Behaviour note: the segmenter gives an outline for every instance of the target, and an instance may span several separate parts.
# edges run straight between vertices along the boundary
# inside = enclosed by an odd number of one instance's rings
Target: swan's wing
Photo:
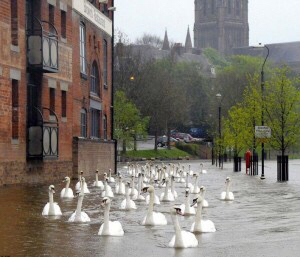
[[[165,216],[166,215],[164,215],[161,213],[157,212],[153,212],[153,220],[155,225],[167,225],[167,220]]]
[[[74,198],[73,190],[70,188],[69,187],[66,193],[66,196],[64,197],[69,198]],[[62,195],[62,192],[61,193]]]
[[[161,193],[160,197],[160,201],[162,201],[164,197],[164,193]]]
[[[202,207],[208,207],[209,205],[207,201],[207,200],[204,199],[202,203]]]
[[[138,198],[138,200],[143,201],[145,200],[145,197],[141,195],[139,195]]]
[[[124,231],[120,222],[118,221],[109,221],[109,225],[110,235],[115,236],[122,236],[124,235]]]
[[[232,192],[229,192],[229,198],[230,200],[234,200],[234,196]]]
[[[205,174],[207,173],[207,170],[202,170],[202,173]]]
[[[90,222],[91,221],[89,217],[85,212],[81,211],[81,222]]]
[[[75,218],[76,212],[72,213],[72,214],[68,220],[68,222],[74,222],[75,220]]]
[[[98,235],[102,235],[104,223],[103,223],[100,227],[98,234]]]
[[[125,199],[121,202],[120,209],[125,209],[126,207],[126,199]]]
[[[63,198],[65,193],[65,188],[63,188],[60,194],[60,197]]]
[[[156,195],[155,194],[154,200],[154,204],[160,205],[160,201],[158,196]]]
[[[174,235],[169,243],[169,247],[174,247],[175,245],[175,243],[176,235]]]
[[[56,203],[54,203],[55,216],[56,215],[62,215],[61,209],[60,208],[58,204]]]
[[[191,226],[191,227],[190,231],[193,232],[194,232],[195,222],[193,222]]]
[[[80,182],[77,182],[75,187],[76,191],[79,191],[80,189]]]
[[[49,211],[49,205],[50,207],[49,201],[44,207],[42,213],[42,215],[45,215],[43,216],[48,215]]]
[[[180,207],[181,210],[184,214],[185,212],[185,204],[181,204]]]
[[[195,235],[189,232],[185,231],[181,231],[181,233],[184,245],[186,248],[189,247],[197,247],[198,245],[198,241],[195,236]]]
[[[132,200],[130,200],[129,205],[131,209],[137,209],[135,202]]]
[[[226,192],[222,192],[220,198],[222,200],[224,200],[226,195]]]
[[[213,222],[210,220],[201,220],[202,232],[210,233],[215,232],[216,232],[215,226]]]
[[[146,197],[146,204],[149,204],[150,198],[150,196],[148,194]]]

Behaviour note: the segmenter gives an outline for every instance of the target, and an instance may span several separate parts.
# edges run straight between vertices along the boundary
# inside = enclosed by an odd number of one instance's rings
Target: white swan
[[[175,176],[172,176],[171,179],[171,193],[173,194],[174,198],[177,198],[178,196],[177,192],[175,190]]]
[[[138,178],[138,190],[137,188],[138,194],[136,200],[139,201],[145,201],[145,197],[141,195],[142,188],[144,187],[143,184],[144,178],[144,174],[139,173]]]
[[[188,172],[186,175],[186,188],[189,188],[191,193],[192,191],[193,193],[194,187],[192,184],[192,183],[189,182],[189,176],[190,176]]]
[[[62,198],[74,198],[73,190],[69,187],[70,185],[70,179],[69,177],[65,177],[64,182],[66,182],[66,184],[65,188],[62,189],[60,196]]]
[[[137,209],[136,206],[136,205],[133,200],[130,199],[129,190],[130,183],[128,182],[127,181],[126,191],[126,195],[125,193],[126,197],[125,198],[121,203],[120,209],[124,210],[128,210]]]
[[[115,182],[115,180],[111,175],[112,170],[110,169],[109,168],[109,173],[108,182],[113,183]]]
[[[167,225],[167,220],[165,216],[162,213],[156,212],[153,211],[154,207],[154,187],[150,185],[150,186],[143,188],[143,192],[145,193],[148,192],[150,193],[150,197],[149,206],[147,214],[144,218],[142,222],[142,225],[148,226],[163,225]]]
[[[136,177],[132,176],[131,177],[131,188],[129,189],[129,193],[132,199],[135,200],[136,200],[138,196],[138,192],[136,188],[135,187],[135,183],[134,178]]]
[[[207,172],[204,168],[203,170],[203,165],[204,167],[203,163],[200,163],[200,174],[206,174]]]
[[[103,198],[101,205],[105,208],[104,213],[104,222],[101,226],[99,230],[98,235],[103,236],[122,236],[124,235],[124,231],[120,222],[118,221],[110,221],[109,219],[109,215],[111,202],[110,198],[106,197]]]
[[[163,183],[166,183],[166,186],[164,191],[161,195],[160,197],[160,201],[164,202],[168,202],[175,201],[175,200],[174,196],[169,188],[169,180],[167,179],[168,180],[163,179]]]
[[[198,205],[196,213],[195,221],[192,225],[191,228],[191,232],[198,233],[205,233],[216,232],[215,226],[213,222],[210,220],[203,220],[202,217],[202,198],[199,194],[193,201],[193,205],[197,204]]]
[[[83,191],[85,194],[89,194],[90,192],[87,186],[87,183],[85,182],[85,178],[83,182],[81,182],[82,177],[83,178],[82,174],[83,176],[83,171],[81,171],[79,176],[79,180],[76,185],[75,187],[76,191],[81,191],[81,185],[83,189]]]
[[[200,191],[200,189],[198,185],[199,183],[199,175],[195,173],[194,175],[193,173],[193,177],[195,177],[195,182],[193,191],[190,192],[193,194],[198,194]]]
[[[175,234],[172,238],[169,244],[169,247],[180,248],[184,248],[197,247],[198,245],[198,241],[195,236],[195,235],[189,232],[181,230],[178,219],[178,216],[176,215],[182,215],[182,213],[180,207],[176,207],[176,206],[171,209],[171,215],[173,222],[175,230]]]
[[[104,189],[104,185],[103,182],[98,180],[98,172],[99,174],[98,168],[95,172],[95,176],[96,178],[93,184],[94,187],[97,187],[101,189],[102,191]]]
[[[101,194],[102,197],[109,197],[113,198],[114,196],[114,194],[110,187],[108,185],[108,180],[107,178],[104,182],[104,190]]]
[[[228,201],[232,201],[234,200],[234,196],[232,192],[228,191],[230,190],[231,180],[229,177],[227,177],[225,182],[226,186],[226,191],[221,193],[221,200]]]
[[[116,183],[115,189],[115,193],[118,195],[125,195],[125,184],[123,182],[122,177],[120,174],[118,180]]]
[[[159,205],[160,205],[160,201],[158,196],[154,193],[154,204]],[[150,200],[150,195],[149,193],[146,197],[146,204],[149,204]],[[151,179],[150,184],[153,186],[154,183],[158,183],[156,182],[158,181]]]
[[[202,206],[203,208],[207,208],[209,205],[207,201],[206,199],[205,201],[205,196],[206,188],[203,186],[201,186],[200,189],[200,195],[202,198]]]
[[[84,196],[84,193],[79,191],[76,194],[78,197],[77,207],[75,211],[71,216],[68,221],[69,222],[90,222],[90,219],[88,215],[83,211],[82,210],[82,204]]]
[[[185,191],[185,203],[181,205],[180,204],[180,208],[184,216],[193,215],[195,215],[196,212],[194,207],[192,206],[190,206],[190,197],[189,188],[186,188]]]
[[[61,209],[60,209],[59,205],[55,202],[54,202],[53,198],[53,194],[55,194],[55,189],[54,185],[50,185],[48,189],[49,193],[49,201],[45,206],[43,209],[42,214],[44,216],[58,216],[62,215]]]

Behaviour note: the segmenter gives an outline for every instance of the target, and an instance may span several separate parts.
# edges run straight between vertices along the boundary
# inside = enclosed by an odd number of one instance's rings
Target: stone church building
[[[234,47],[244,47],[249,45],[249,35],[248,12],[248,0],[195,0],[195,13],[194,36],[194,47],[200,49],[209,47],[217,49],[220,53],[227,54],[231,54]]]

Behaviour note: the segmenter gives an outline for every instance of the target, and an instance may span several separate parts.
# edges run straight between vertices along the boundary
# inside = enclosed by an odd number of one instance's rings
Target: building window
[[[107,138],[107,117],[108,116],[104,115],[103,120],[103,134],[105,141]]]
[[[50,111],[51,109],[54,113],[55,111],[55,90],[54,88],[50,88]]]
[[[238,0],[236,0],[236,15],[239,16],[240,16],[241,12],[241,8],[240,1]]]
[[[50,4],[49,5],[49,23],[53,25],[53,26],[50,26],[49,29],[50,32],[55,33],[54,28],[53,29],[54,23],[54,19],[55,21],[54,16],[54,6]]]
[[[228,0],[228,5],[227,10],[228,8],[228,14],[231,14],[232,12],[232,0]]]
[[[102,11],[104,15],[109,16],[109,13],[107,4],[103,4],[103,8]]]
[[[100,90],[99,83],[99,75],[98,66],[96,61],[94,61],[92,67],[92,69],[90,79],[90,92],[95,94],[99,96],[100,95],[99,88]]]
[[[18,109],[19,103],[19,90],[18,81],[16,80],[12,80],[12,139],[18,139],[18,129],[19,113]]]
[[[86,31],[85,26],[81,21],[80,26],[80,69],[81,73],[85,74],[87,73],[86,70]]]
[[[207,1],[205,0],[203,2],[203,9],[204,17],[206,15],[207,11]]]
[[[103,73],[104,83],[104,87],[107,88],[108,86],[107,81],[108,83],[108,78],[107,61],[108,61],[107,54],[107,41],[105,40],[103,40]]]
[[[100,137],[99,128],[100,127],[99,124],[100,118],[99,120],[100,115],[100,111],[95,109],[91,109],[90,113],[91,127],[91,137],[98,138]]]
[[[215,0],[212,0],[211,5],[211,14],[215,14]]]
[[[85,109],[81,109],[80,114],[80,136],[83,137],[87,137],[87,114]]]
[[[62,10],[61,11],[61,36],[62,38],[66,38],[66,12]]]
[[[15,46],[18,46],[18,1],[16,0],[11,0],[11,44]]]
[[[61,91],[62,95],[61,96],[61,101],[62,113],[62,117],[67,117],[67,95],[66,93],[68,92],[64,91]]]

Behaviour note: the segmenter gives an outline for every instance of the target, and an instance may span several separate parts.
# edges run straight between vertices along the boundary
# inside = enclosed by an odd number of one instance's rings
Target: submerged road
[[[141,256],[146,257],[150,256],[229,257],[255,257],[262,256],[273,257],[277,256],[292,257],[300,256],[300,160],[292,160],[290,164],[290,183],[276,183],[276,162],[267,161],[265,170],[266,180],[262,181],[257,177],[249,177],[244,173],[232,173],[232,163],[224,164],[224,170],[211,166],[210,162],[204,162],[204,168],[208,170],[207,174],[201,175],[199,184],[207,187],[206,198],[210,206],[203,210],[204,219],[211,219],[218,230],[214,233],[196,235],[200,245],[196,248],[177,250],[166,247],[174,234],[173,226],[169,212],[170,208],[174,203],[165,203],[155,206],[155,210],[164,213],[168,220],[168,225],[157,227],[146,227],[139,225],[147,211],[147,205],[143,203],[137,203],[137,210],[131,211],[122,211],[118,208],[125,196],[116,196],[112,203],[110,219],[120,221],[126,234],[122,237],[101,237],[97,235],[99,228],[103,221],[103,209],[100,205],[101,199],[99,190],[90,186],[95,178],[86,178],[92,194],[85,195],[83,202],[83,208],[90,217],[92,222],[85,224],[67,223],[68,219],[76,208],[77,199],[69,200],[60,200],[59,194],[64,185],[55,183],[56,191],[55,200],[60,205],[63,215],[58,218],[42,217],[41,212],[48,199],[48,185],[40,186],[12,186],[0,188],[0,256],[47,256],[64,257],[69,256],[76,257],[105,256],[109,257],[126,256],[130,257]],[[236,199],[232,202],[224,202],[219,200],[220,194],[225,188],[225,180],[228,175],[232,178],[232,190]],[[189,230],[195,216],[190,217],[180,217],[181,228]],[[175,203],[183,203],[184,199],[184,184],[176,184],[176,190],[180,194]],[[192,170],[199,170],[199,161],[185,161],[185,165],[191,164]],[[157,189],[155,193],[159,195],[164,189]],[[125,169],[120,166],[120,170],[124,173]]]

